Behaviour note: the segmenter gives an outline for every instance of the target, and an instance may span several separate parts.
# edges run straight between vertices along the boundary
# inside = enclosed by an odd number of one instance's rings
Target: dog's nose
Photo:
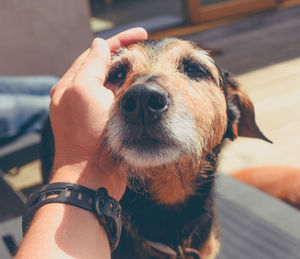
[[[120,102],[122,110],[131,123],[136,124],[142,123],[146,124],[150,124],[160,120],[163,114],[166,113],[169,107],[171,100],[169,95],[163,88],[158,85],[153,83],[147,84],[138,84],[131,87],[127,91],[123,96]]]

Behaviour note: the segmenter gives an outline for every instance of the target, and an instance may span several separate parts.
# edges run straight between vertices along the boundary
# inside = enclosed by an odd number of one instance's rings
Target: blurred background
[[[43,182],[40,170],[40,130],[48,113],[49,95],[50,89],[78,55],[89,46],[94,37],[107,38],[125,29],[137,26],[141,26],[148,30],[151,39],[159,39],[165,37],[177,37],[196,42],[204,48],[210,50],[219,66],[233,74],[246,90],[255,105],[258,124],[264,134],[275,143],[271,144],[259,140],[240,138],[233,142],[229,141],[221,156],[219,171],[226,174],[254,166],[277,165],[300,167],[300,0],[117,0],[92,0],[88,1],[76,0],[34,0],[28,1],[0,0],[0,162],[0,223],[21,215],[26,195]],[[7,237],[6,243],[13,247],[13,242]]]

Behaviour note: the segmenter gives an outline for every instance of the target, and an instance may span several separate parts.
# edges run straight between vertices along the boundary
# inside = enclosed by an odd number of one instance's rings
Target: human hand
[[[101,39],[95,39],[90,48],[80,55],[70,68],[53,88],[51,92],[50,118],[55,141],[55,157],[51,182],[71,182],[81,184],[90,188],[96,189],[102,186],[106,187],[111,195],[119,200],[122,196],[126,186],[126,176],[121,176],[115,171],[113,163],[110,160],[106,147],[100,148],[103,138],[103,131],[107,121],[110,108],[114,100],[113,92],[103,86],[110,63],[110,53],[121,47],[147,38],[147,34],[145,30],[140,28],[135,28],[121,33],[105,41]]]

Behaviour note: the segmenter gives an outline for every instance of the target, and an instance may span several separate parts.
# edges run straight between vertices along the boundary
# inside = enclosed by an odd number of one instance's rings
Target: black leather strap
[[[111,249],[112,251],[117,247],[120,237],[122,224],[121,219],[121,208],[119,202],[109,196],[105,188],[101,188],[96,191],[90,189],[80,185],[69,183],[54,183],[52,184],[48,184],[42,187],[31,194],[25,206],[22,222],[23,236],[27,231],[29,226],[37,209],[46,204],[55,203],[60,203],[67,204],[81,208],[91,212],[95,214],[99,222],[105,229],[107,233]]]

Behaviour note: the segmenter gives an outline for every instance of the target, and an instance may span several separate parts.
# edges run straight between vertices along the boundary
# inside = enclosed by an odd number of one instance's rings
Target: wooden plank
[[[284,8],[293,6],[298,5],[300,4],[300,0],[279,0],[279,6],[280,8]]]
[[[43,181],[41,171],[41,162],[40,160],[36,160],[21,167],[16,175],[7,174],[5,175],[4,176],[5,181],[12,186],[16,190],[20,190],[20,191],[24,189],[29,188],[36,185],[42,184]]]
[[[246,15],[260,11],[277,7],[277,0],[263,0],[265,1],[257,0],[237,0],[223,3],[215,4],[209,6],[201,7],[201,0],[186,0],[185,6],[187,7],[188,11],[188,19],[190,23],[194,24],[221,18],[238,15],[238,16],[242,15]]]
[[[200,5],[200,1],[198,0],[183,0],[183,4],[187,20],[191,23],[197,23],[194,21],[197,21],[199,13],[201,7]]]
[[[149,38],[155,40],[157,40],[166,37],[181,37],[186,35],[191,34],[205,30],[232,23],[239,20],[245,16],[237,16],[235,17],[228,17],[214,21],[211,21],[199,24],[191,25],[187,25],[173,28],[149,34]]]
[[[209,6],[202,9],[198,16],[198,22],[208,21],[210,20],[217,19],[229,16],[239,15],[253,13],[264,10],[268,9],[273,8],[276,6],[276,0],[263,0],[265,1],[257,0],[236,0],[238,1],[227,2],[229,3],[224,3],[216,5]]]
[[[251,16],[251,12],[247,14],[243,14],[232,16],[220,18],[215,20],[207,21],[204,22],[199,24],[187,25],[180,26],[152,33],[150,33],[149,38],[152,39],[157,40],[166,37],[182,37],[199,32],[211,29],[222,26],[225,26],[229,24],[243,20],[245,20],[246,15],[247,16]],[[261,14],[260,16],[264,15],[265,14]],[[198,8],[193,8],[194,10]],[[273,12],[271,13],[277,13],[275,12],[277,11]]]

